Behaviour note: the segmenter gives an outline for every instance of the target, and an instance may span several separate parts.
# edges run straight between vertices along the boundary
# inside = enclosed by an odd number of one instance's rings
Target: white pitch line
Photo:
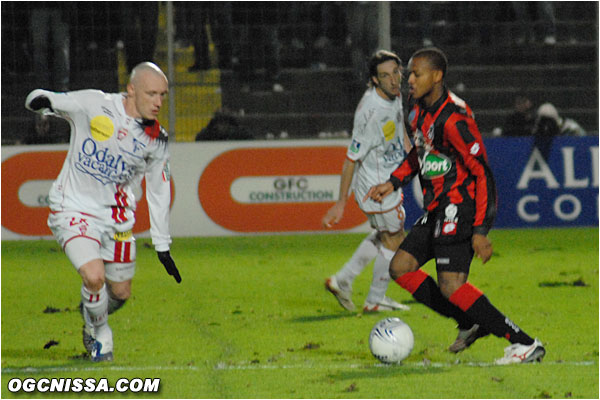
[[[378,363],[372,365],[364,364],[294,364],[290,365],[280,364],[232,364],[220,363],[212,368],[216,370],[232,371],[239,370],[273,370],[296,369],[322,369],[343,368],[354,369],[374,367],[379,368],[399,368],[406,367],[429,368],[447,368],[459,366],[478,367],[502,367],[491,363],[480,362],[454,363],[433,362],[429,363],[417,362],[412,362],[399,365],[389,365]],[[25,374],[53,373],[70,372],[95,372],[116,371],[120,372],[143,371],[196,371],[202,369],[202,367],[194,366],[95,366],[91,367],[45,367],[1,368],[2,375],[8,374],[12,375]],[[586,366],[595,365],[596,361],[551,361],[542,363],[546,365]]]

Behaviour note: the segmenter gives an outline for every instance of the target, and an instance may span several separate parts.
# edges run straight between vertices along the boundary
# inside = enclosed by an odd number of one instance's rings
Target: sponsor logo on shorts
[[[446,265],[450,264],[450,258],[437,258],[436,261],[437,264],[442,264]]]

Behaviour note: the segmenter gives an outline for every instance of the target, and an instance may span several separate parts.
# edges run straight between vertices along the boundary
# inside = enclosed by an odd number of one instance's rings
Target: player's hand
[[[362,202],[366,202],[370,197],[373,201],[381,203],[383,199],[394,191],[394,185],[389,181],[372,187],[364,197]]]
[[[160,261],[164,266],[169,275],[173,276],[177,283],[181,283],[181,277],[175,263],[170,255],[170,251],[157,251],[157,254]]]
[[[345,205],[341,203],[336,202],[327,212],[323,217],[321,221],[324,228],[330,228],[341,220],[343,216]]]
[[[475,253],[475,256],[480,258],[484,264],[491,258],[493,250],[492,244],[489,239],[485,236],[480,234],[474,234],[472,238],[472,246]]]

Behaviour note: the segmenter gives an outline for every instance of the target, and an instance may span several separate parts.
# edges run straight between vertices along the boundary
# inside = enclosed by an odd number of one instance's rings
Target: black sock
[[[420,269],[413,272],[407,273],[396,279],[397,283],[412,294],[415,299],[445,317],[452,318],[457,321],[459,329],[469,329],[476,323],[466,313],[443,296],[438,286],[432,277]]]
[[[496,336],[505,338],[512,343],[518,343],[526,345],[532,344],[534,340],[524,332],[513,322],[492,305],[484,294],[474,286],[469,283],[466,283],[453,293],[449,300],[456,305],[468,315],[475,322]]]

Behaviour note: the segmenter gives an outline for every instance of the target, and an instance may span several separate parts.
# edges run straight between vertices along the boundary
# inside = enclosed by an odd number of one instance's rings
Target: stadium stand
[[[514,97],[519,93],[526,93],[536,105],[546,102],[554,103],[562,115],[575,119],[591,134],[598,135],[598,2],[553,2],[556,19],[556,44],[545,44],[542,37],[533,42],[518,43],[515,39],[515,22],[510,10],[500,8],[491,21],[468,23],[472,36],[457,39],[455,33],[462,26],[452,2],[433,2],[431,12],[431,41],[447,53],[452,67],[447,79],[450,88],[467,101],[475,112],[481,130],[486,136],[502,124],[507,114],[512,110]],[[178,141],[191,141],[200,130],[207,125],[215,111],[222,109],[228,111],[257,138],[308,138],[342,136],[351,132],[353,112],[364,86],[353,79],[347,45],[334,42],[325,43],[319,51],[321,64],[314,63],[312,42],[293,46],[298,31],[319,29],[319,20],[310,15],[291,18],[285,12],[285,5],[274,2],[272,6],[281,8],[281,74],[279,80],[285,91],[274,91],[259,78],[244,91],[233,70],[187,72],[193,61],[193,47],[175,48],[176,136]],[[78,7],[71,28],[71,89],[95,87],[107,91],[123,90],[127,74],[123,59],[123,48],[119,46],[120,32],[115,17],[116,10],[103,2],[92,2],[92,7]],[[32,119],[23,106],[24,97],[34,86],[27,26],[27,7],[17,7],[17,3],[2,2],[2,145],[20,143],[24,131],[33,129]],[[408,2],[392,2],[392,47],[406,63],[412,52],[423,45],[419,12]],[[165,5],[160,3],[155,62],[166,67]],[[238,15],[233,18],[234,38],[240,37],[241,26],[246,20]],[[475,34],[488,26],[491,30],[489,44]],[[211,37],[210,54],[213,68],[217,51]],[[54,121],[58,130],[67,128]],[[338,24],[344,19],[337,15]],[[168,127],[168,120],[160,119]]]

